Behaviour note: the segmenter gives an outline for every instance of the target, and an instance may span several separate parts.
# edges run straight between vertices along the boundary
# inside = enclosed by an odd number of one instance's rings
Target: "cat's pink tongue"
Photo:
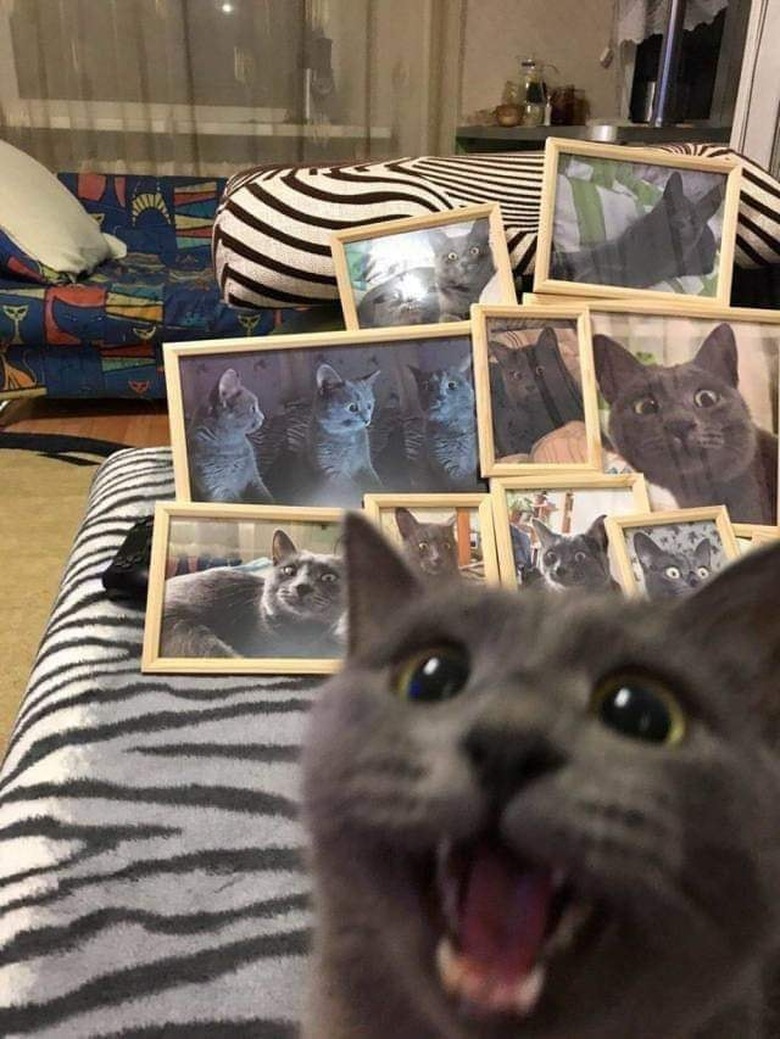
[[[477,848],[465,886],[461,907],[459,942],[461,952],[470,962],[495,979],[510,983],[520,981],[534,969],[546,933],[554,887],[551,871],[531,867],[525,868],[506,850],[497,845],[485,842]]]

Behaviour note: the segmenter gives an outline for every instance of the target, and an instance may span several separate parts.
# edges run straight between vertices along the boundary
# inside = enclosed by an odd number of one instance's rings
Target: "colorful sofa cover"
[[[217,206],[226,182],[221,179],[62,173],[57,176],[99,222],[101,229],[122,239],[129,249],[125,258],[104,262],[90,275],[69,284],[53,284],[46,271],[18,266],[19,279],[0,274],[0,398],[44,393],[58,397],[121,397],[159,399],[166,397],[160,344],[170,341],[265,335],[282,321],[278,310],[250,310],[223,303],[213,272],[211,257],[211,233]]]

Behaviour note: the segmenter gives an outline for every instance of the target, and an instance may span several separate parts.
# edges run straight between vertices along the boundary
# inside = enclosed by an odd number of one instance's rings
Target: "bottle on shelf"
[[[543,65],[532,58],[526,58],[521,61],[520,71],[519,100],[522,125],[532,127],[540,126],[544,124],[547,98],[547,92],[542,73]]]

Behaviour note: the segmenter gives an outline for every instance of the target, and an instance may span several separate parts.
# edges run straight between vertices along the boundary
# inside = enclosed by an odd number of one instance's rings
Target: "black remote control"
[[[138,520],[132,526],[109,566],[102,575],[102,580],[107,596],[112,599],[130,599],[145,603],[148,585],[154,515],[149,515]]]

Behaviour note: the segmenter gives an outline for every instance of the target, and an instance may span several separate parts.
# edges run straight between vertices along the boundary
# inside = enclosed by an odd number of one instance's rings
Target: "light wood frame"
[[[555,307],[473,305],[472,310],[472,333],[480,463],[482,476],[494,477],[530,474],[543,471],[556,472],[600,472],[602,467],[601,440],[591,340],[588,335],[587,310],[584,306],[560,304]],[[567,319],[576,321],[587,460],[583,462],[567,462],[558,464],[542,462],[504,462],[496,455],[493,402],[490,381],[490,363],[488,325],[491,319],[512,319],[523,320]]]
[[[619,301],[607,300],[590,301],[586,306],[585,336],[593,359],[593,313],[665,318],[672,320],[686,319],[711,323],[744,323],[774,327],[780,344],[780,312],[766,309],[703,305],[686,296],[680,304],[673,304],[668,301],[648,300]],[[775,403],[775,428],[780,434],[780,358],[778,358],[778,393]],[[780,523],[780,475],[778,481],[778,497],[775,505],[777,517]],[[598,394],[598,379],[594,368],[594,377]],[[780,455],[779,451],[778,468],[780,474]],[[718,505],[713,502],[706,505]]]
[[[368,517],[384,532],[381,521],[383,513],[392,511],[398,507],[405,507],[410,510],[421,509],[453,510],[463,509],[477,511],[485,574],[485,584],[496,585],[500,583],[491,497],[489,493],[483,494],[437,494],[433,495],[415,494],[368,494],[364,496],[364,509]]]
[[[634,506],[637,512],[649,512],[649,503],[645,479],[641,473],[631,473],[616,475],[597,473],[561,474],[539,473],[533,476],[491,479],[490,485],[500,577],[502,584],[517,591],[518,586],[509,528],[510,524],[506,498],[507,492],[515,491],[578,490],[614,490],[627,489],[631,491]]]
[[[635,577],[626,545],[626,532],[638,528],[642,529],[680,524],[691,524],[711,521],[715,524],[725,557],[730,560],[738,559],[740,552],[726,506],[715,507],[674,510],[659,512],[649,512],[607,517],[605,524],[608,536],[610,557],[619,576],[619,581],[625,592],[633,596],[641,596],[645,594]]]
[[[261,354],[303,350],[321,353],[331,348],[336,349],[359,347],[370,348],[378,351],[391,350],[396,346],[430,342],[435,343],[437,339],[466,339],[473,366],[473,350],[470,321],[458,323],[415,326],[400,326],[380,329],[268,337],[233,338],[169,344],[164,344],[163,353],[168,403],[176,496],[179,501],[188,502],[193,500],[187,448],[181,373],[180,366],[182,359],[194,358],[223,357],[227,366],[231,359],[254,353]],[[429,493],[436,493],[441,489],[432,487]]]
[[[143,672],[159,673],[214,674],[326,674],[334,672],[341,666],[341,659],[336,658],[212,657],[163,657],[159,651],[163,619],[171,520],[214,520],[220,522],[247,522],[277,526],[290,522],[342,524],[344,513],[339,509],[262,506],[248,506],[220,503],[185,503],[159,500],[156,504],[141,666]]]
[[[732,157],[712,158],[667,153],[654,149],[605,144],[548,137],[546,142],[538,243],[535,265],[533,292],[543,294],[549,293],[575,296],[661,299],[686,303],[694,299],[703,305],[728,306],[730,297],[741,179],[741,168],[737,159]],[[720,174],[726,177],[719,256],[717,292],[712,298],[646,288],[568,281],[551,277],[554,214],[557,196],[557,179],[561,154],[578,156],[587,159],[625,162],[635,165],[648,165]]]
[[[490,202],[472,206],[466,206],[433,214],[363,225],[332,233],[330,241],[340,299],[347,329],[360,329],[354,288],[350,279],[345,247],[351,243],[402,235],[432,228],[444,228],[481,219],[487,219],[489,223],[489,239],[494,262],[497,269],[501,303],[513,304],[517,302],[515,285],[499,203]],[[403,241],[398,241],[398,251],[402,253]]]
[[[772,543],[780,538],[780,526],[753,524],[732,523],[732,527],[740,551],[744,553],[754,548]]]

